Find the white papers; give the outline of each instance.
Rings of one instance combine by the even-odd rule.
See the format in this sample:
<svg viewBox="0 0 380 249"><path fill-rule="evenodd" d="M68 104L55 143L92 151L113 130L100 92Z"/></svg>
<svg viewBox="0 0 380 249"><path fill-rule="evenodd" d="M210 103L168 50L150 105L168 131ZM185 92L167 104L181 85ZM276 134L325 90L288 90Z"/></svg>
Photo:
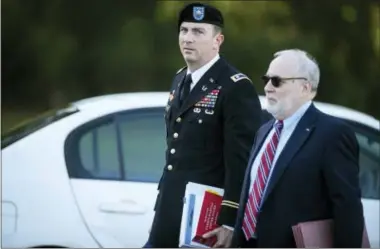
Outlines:
<svg viewBox="0 0 380 249"><path fill-rule="evenodd" d="M191 242L195 235L204 196L206 191L216 192L219 195L223 196L224 190L220 188L215 187L196 183L192 182L189 182L186 187L184 198L183 212L182 217L180 235L180 240L179 247L184 247L207 248L207 246L195 242Z"/></svg>

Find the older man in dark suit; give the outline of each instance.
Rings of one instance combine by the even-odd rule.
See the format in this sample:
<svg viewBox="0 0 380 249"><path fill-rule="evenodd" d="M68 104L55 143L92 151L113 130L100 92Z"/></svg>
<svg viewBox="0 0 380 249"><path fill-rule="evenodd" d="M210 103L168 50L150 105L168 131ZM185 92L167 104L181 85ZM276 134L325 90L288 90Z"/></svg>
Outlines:
<svg viewBox="0 0 380 249"><path fill-rule="evenodd" d="M316 109L312 101L316 94L319 81L319 69L315 60L304 51L293 49L276 53L264 78L267 103L267 109L275 118L262 126L257 133L245 177L232 244L233 247L266 247L279 248L296 246L291 227L301 222L326 219L333 219L334 223L333 238L335 247L361 247L364 221L358 177L359 169L359 148L354 133L347 124Z"/></svg>

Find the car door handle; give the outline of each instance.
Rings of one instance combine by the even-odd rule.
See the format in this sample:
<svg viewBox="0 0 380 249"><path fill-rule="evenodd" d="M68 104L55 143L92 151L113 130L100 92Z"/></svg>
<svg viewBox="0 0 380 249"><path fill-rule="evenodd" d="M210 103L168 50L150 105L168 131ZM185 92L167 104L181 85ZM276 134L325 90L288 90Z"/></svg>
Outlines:
<svg viewBox="0 0 380 249"><path fill-rule="evenodd" d="M122 200L119 202L105 202L100 204L98 209L102 212L108 213L125 214L145 214L147 211L146 207L143 206L132 200Z"/></svg>

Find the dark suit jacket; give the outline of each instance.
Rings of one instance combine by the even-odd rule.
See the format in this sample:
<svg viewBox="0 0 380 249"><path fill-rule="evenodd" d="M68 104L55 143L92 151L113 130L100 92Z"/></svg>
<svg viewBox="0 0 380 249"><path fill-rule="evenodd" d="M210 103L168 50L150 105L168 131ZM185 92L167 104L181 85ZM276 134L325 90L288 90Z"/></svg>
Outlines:
<svg viewBox="0 0 380 249"><path fill-rule="evenodd" d="M361 247L362 234L364 221L358 177L359 169L359 148L354 133L345 122L321 112L312 104L301 119L278 159L274 167L258 218L257 229L257 247L270 247L274 248L287 247L295 247L291 227L300 222L331 218L335 221L334 238L336 247ZM271 120L260 128L255 139L244 181L237 221L233 238L232 247L244 247L245 240L241 227L249 191L251 166L267 135L272 127L274 120Z"/></svg>
<svg viewBox="0 0 380 249"><path fill-rule="evenodd" d="M155 208L155 214L149 239L150 244L155 247L178 247L184 193L186 185L189 181L224 188L225 192L218 220L218 225L228 225L233 227L235 222L243 180L255 134L261 124L262 111L258 96L250 79L231 66L224 58L220 58L202 77L197 83L185 102L180 106L179 100L183 82L186 74L185 68L177 73L172 83L171 94L168 100L165 117L167 129L167 141L166 164L158 187L159 191Z"/></svg>

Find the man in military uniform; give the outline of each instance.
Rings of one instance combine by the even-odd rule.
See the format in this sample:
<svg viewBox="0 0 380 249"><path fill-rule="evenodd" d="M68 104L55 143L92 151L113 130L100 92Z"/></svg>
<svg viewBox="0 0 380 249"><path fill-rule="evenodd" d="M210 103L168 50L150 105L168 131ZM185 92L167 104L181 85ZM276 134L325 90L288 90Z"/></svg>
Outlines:
<svg viewBox="0 0 380 249"><path fill-rule="evenodd" d="M194 3L186 6L180 13L178 24L179 40L179 46L187 66L179 70L175 76L172 85L165 113L167 132L167 140L166 165L158 187L159 191L155 207L155 215L146 247L178 247L184 194L186 185L189 181L223 188L225 192L217 222L220 226L208 235L218 237L216 246L229 246L232 236L243 180L255 134L261 123L261 108L258 96L250 79L232 66L223 58L219 56L219 50L224 38L222 33L223 23L223 17L219 10L209 5Z"/></svg>

